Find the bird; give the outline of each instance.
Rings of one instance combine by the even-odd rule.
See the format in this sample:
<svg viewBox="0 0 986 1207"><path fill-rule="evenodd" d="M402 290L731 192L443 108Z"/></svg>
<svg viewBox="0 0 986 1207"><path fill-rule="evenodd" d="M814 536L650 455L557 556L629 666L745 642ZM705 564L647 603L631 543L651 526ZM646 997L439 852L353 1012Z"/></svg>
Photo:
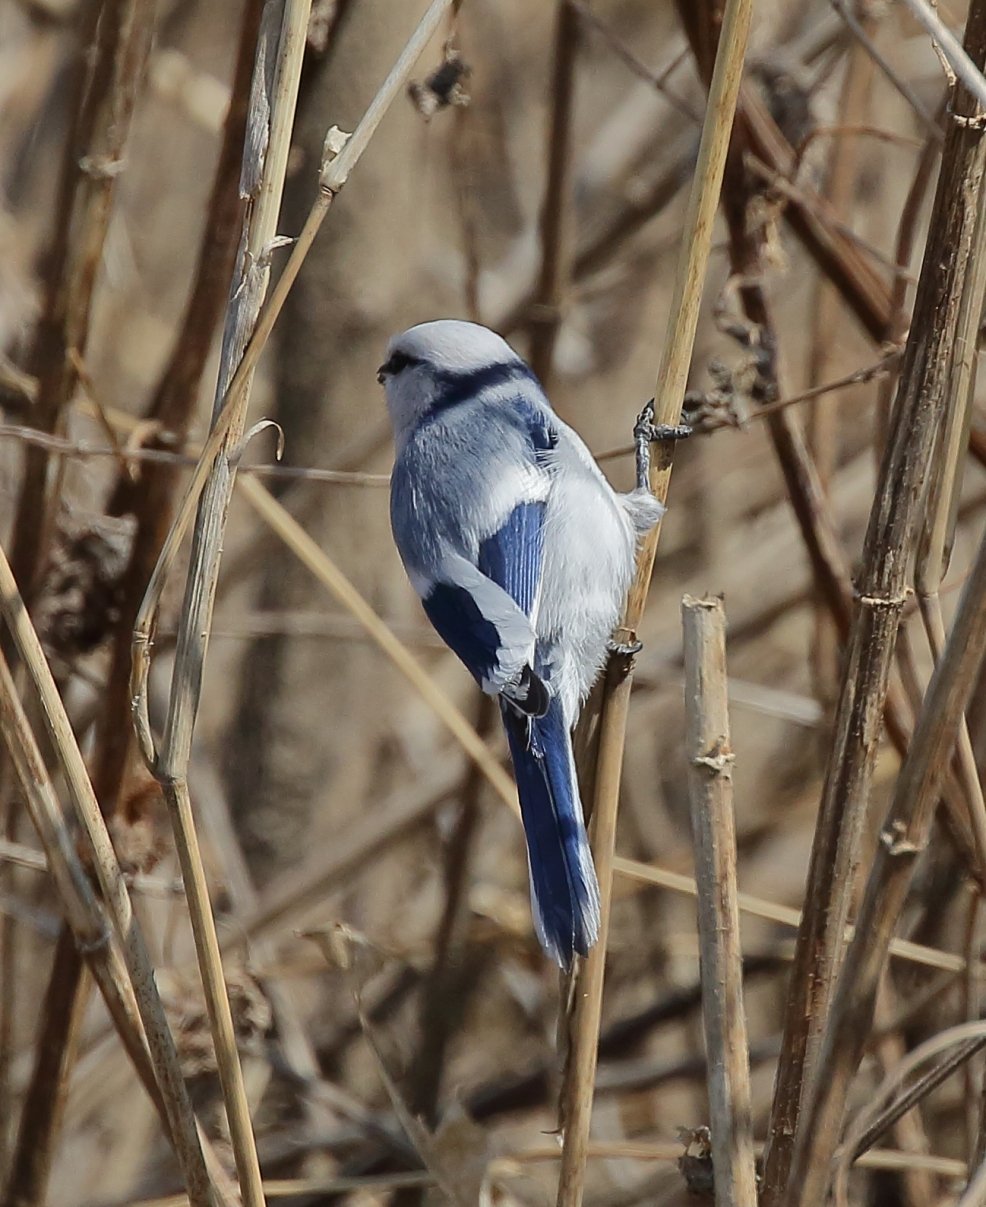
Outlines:
<svg viewBox="0 0 986 1207"><path fill-rule="evenodd" d="M508 741L526 838L533 921L542 949L565 971L587 954L600 933L600 898L577 781L571 736L583 702L602 668L633 577L637 544L664 511L645 483L625 495L613 490L579 435L556 415L533 371L499 334L474 322L442 319L417 324L391 339L379 371L394 435L395 461L391 479L390 514L393 537L407 575L433 627L486 693L497 698Z"/></svg>

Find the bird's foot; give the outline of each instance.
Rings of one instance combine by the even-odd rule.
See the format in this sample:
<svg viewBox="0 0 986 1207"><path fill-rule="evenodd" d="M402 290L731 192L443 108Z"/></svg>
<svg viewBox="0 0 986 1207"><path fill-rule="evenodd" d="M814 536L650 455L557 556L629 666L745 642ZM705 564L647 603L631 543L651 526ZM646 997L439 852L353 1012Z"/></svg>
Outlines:
<svg viewBox="0 0 986 1207"><path fill-rule="evenodd" d="M654 399L650 399L638 415L634 428L634 440L636 448L636 465L638 486L645 486L649 483L650 473L650 451L653 443L668 443L689 437L693 429L683 422L676 425L654 424Z"/></svg>
<svg viewBox="0 0 986 1207"><path fill-rule="evenodd" d="M670 424L657 424L653 423L654 413L654 400L652 399L645 406L638 416L634 429L635 440L639 442L644 441L651 443L669 442L687 438L693 434L693 428L686 423Z"/></svg>

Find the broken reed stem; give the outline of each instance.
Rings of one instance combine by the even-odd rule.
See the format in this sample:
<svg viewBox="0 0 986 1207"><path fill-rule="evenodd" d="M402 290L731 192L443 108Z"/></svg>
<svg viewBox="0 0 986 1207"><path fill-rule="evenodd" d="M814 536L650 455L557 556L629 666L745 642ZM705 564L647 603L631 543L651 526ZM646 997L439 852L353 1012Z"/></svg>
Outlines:
<svg viewBox="0 0 986 1207"><path fill-rule="evenodd" d="M561 1092L564 1138L557 1199L558 1207L581 1207L591 1118L612 888L617 812L632 679L631 668L610 660L603 699L592 820L592 848L601 894L599 939L575 974L571 1051ZM657 382L654 423L672 425L679 423L692 353L715 218L740 84L753 0L727 0L701 137L695 175L688 204L668 326ZM646 600L660 532L660 522L642 543L619 637L621 641L634 642ZM666 501L672 461L672 448L661 445L650 475L650 487L661 502Z"/></svg>
<svg viewBox="0 0 986 1207"><path fill-rule="evenodd" d="M865 542L856 609L848 644L828 766L810 860L803 919L789 993L765 1165L763 1194L765 1207L796 1200L782 1196L803 1193L798 1180L789 1182L787 1171L799 1130L799 1107L814 1077L820 1040L844 950L845 925L855 889L869 789L881 734L881 718L886 705L895 645L905 597L905 578L920 523L925 486L930 479L939 426L946 410L947 383L977 217L976 199L985 161L982 131L956 120L947 138L889 439L882 462ZM977 0L970 13L966 39L980 61L986 54L986 0ZM954 101L959 115L974 116L976 103L960 89Z"/></svg>
<svg viewBox="0 0 986 1207"><path fill-rule="evenodd" d="M901 768L889 814L884 825L855 929L837 984L819 1057L820 1075L812 1079L801 1115L786 1200L788 1207L824 1201L832 1171L832 1157L838 1144L848 1093L869 1036L876 996L895 928L906 899L917 860L927 844L941 785L957 736L960 721L986 651L986 541L984 537L964 589L947 643L933 674L907 756Z"/></svg>
<svg viewBox="0 0 986 1207"><path fill-rule="evenodd" d="M207 1204L209 1186L192 1111L173 1040L154 980L153 968L107 828L68 717L4 551L0 547L0 608L14 645L37 694L48 733L64 773L68 793L91 846L94 869L121 943L156 1071L183 1175L196 1202ZM65 853L60 846L55 853Z"/></svg>
<svg viewBox="0 0 986 1207"><path fill-rule="evenodd" d="M134 635L134 716L142 752L162 785L171 813L240 1184L246 1207L261 1207L265 1199L213 914L188 791L187 773L226 522L254 368L281 306L324 217L387 109L402 89L418 55L434 32L452 0L434 0L343 151L322 167L317 197L301 236L267 305L263 304L287 160L311 0L289 0L284 9L270 109L270 132L256 126L258 106L248 127L243 179L254 198L240 280L235 283L224 333L223 357L210 437L162 551L137 618ZM203 493L198 507L162 749L158 754L151 735L146 696L150 638L161 588L191 517L200 488ZM264 23L254 85L258 98L265 83Z"/></svg>
<svg viewBox="0 0 986 1207"><path fill-rule="evenodd" d="M736 843L732 789L732 753L729 730L724 607L721 599L695 599L686 595L682 603L686 745L692 833L698 891L698 924L715 1200L718 1207L756 1207L757 1197L749 1071L749 1053L743 999L743 974L737 896Z"/></svg>
<svg viewBox="0 0 986 1207"><path fill-rule="evenodd" d="M548 175L540 217L541 263L529 315L530 333L529 364L545 389L549 390L555 344L562 317L564 297L571 275L573 222L571 190L572 160L571 147L576 53L579 41L579 15L568 0L556 0L557 6L550 96L552 103L547 153Z"/></svg>

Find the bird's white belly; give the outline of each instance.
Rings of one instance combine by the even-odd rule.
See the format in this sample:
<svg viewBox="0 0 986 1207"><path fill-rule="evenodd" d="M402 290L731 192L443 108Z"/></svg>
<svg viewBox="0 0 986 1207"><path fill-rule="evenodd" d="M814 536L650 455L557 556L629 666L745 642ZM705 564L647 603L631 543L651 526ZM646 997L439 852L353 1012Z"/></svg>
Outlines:
<svg viewBox="0 0 986 1207"><path fill-rule="evenodd" d="M614 497L610 496L592 480L580 477L571 482L556 482L549 497L544 526L543 574L536 622L537 635L553 646L552 684L562 700L567 717L574 722L579 707L605 661L608 638L620 617L633 571L635 536L630 521Z"/></svg>

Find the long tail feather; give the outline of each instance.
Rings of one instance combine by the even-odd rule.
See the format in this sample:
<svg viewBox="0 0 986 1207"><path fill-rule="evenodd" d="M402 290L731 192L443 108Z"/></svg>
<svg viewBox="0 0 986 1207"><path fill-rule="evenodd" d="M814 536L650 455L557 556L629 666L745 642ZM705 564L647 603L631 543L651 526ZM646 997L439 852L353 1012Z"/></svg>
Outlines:
<svg viewBox="0 0 986 1207"><path fill-rule="evenodd" d="M552 697L544 717L521 717L506 702L502 708L516 779L528 849L532 907L537 934L545 951L563 968L570 968L575 953L585 956L597 938L599 926L599 892L585 828L577 784L571 740L558 700Z"/></svg>

